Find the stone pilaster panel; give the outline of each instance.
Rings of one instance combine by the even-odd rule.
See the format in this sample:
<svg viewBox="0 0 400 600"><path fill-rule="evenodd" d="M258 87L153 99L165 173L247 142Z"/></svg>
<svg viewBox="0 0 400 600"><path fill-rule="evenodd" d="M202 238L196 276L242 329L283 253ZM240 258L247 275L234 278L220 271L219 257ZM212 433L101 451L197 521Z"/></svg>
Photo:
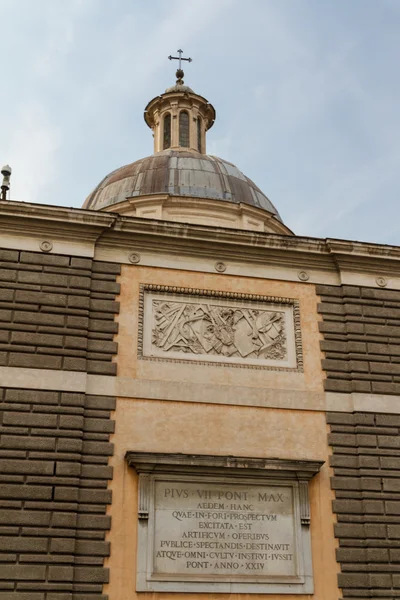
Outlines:
<svg viewBox="0 0 400 600"><path fill-rule="evenodd" d="M318 309L323 318L319 328L323 335L321 347L325 355L322 365L326 373L325 390L335 392L350 392L392 394L400 394L400 291L351 286L333 286L319 285L316 292L322 297Z"/></svg>
<svg viewBox="0 0 400 600"><path fill-rule="evenodd" d="M327 420L330 426L329 441L333 450L331 461L334 475L330 481L335 494L333 509L337 517L334 534L338 539L337 559L340 564L339 585L342 589L344 598L396 598L400 596L400 579L399 575L400 547L400 415L369 413L327 413Z"/></svg>
<svg viewBox="0 0 400 600"><path fill-rule="evenodd" d="M115 407L115 398L88 396L78 393L0 388L0 599L12 598L30 600L83 600L89 597L93 600L106 600L102 594L103 586L108 580L108 570L104 568L104 560L111 550L105 539L111 518L106 514L107 505L111 502L111 492L108 488L108 482L112 477L112 468L107 464L114 450L109 438L115 427L110 414Z"/></svg>
<svg viewBox="0 0 400 600"><path fill-rule="evenodd" d="M108 375L116 375L116 364L111 360L117 351L117 346L113 339L118 327L114 319L119 310L119 303L115 301L120 288L115 279L120 271L120 265L76 257L14 250L0 250L0 366L69 370Z"/></svg>

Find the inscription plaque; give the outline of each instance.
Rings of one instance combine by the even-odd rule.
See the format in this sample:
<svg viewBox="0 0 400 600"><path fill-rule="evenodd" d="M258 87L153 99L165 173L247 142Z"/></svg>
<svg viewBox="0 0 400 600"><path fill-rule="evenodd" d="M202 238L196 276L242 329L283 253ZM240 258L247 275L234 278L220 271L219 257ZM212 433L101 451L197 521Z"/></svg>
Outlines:
<svg viewBox="0 0 400 600"><path fill-rule="evenodd" d="M266 463L263 459L236 459L220 457L214 460L227 467L204 465L204 458L213 461L211 457L186 457L182 455L170 455L173 465L142 463L137 453L128 453L128 461L140 473L139 496L137 591L161 591L261 593L313 593L309 528L308 481L319 468L321 463L302 461L302 471L294 469L295 461L268 461L275 466L271 472L254 468ZM239 461L252 461L246 477L246 469L237 466ZM282 472L277 471L275 464L286 467ZM186 459L189 463L183 468L182 464ZM303 465L309 463L307 471Z"/></svg>
<svg viewBox="0 0 400 600"><path fill-rule="evenodd" d="M156 481L154 492L154 527L153 574L161 575L189 576L192 580L212 576L214 581L229 581L233 579L257 581L265 579L270 581L278 576L299 579L299 554L296 540L294 494L291 486L274 485L262 486L243 484L178 481Z"/></svg>

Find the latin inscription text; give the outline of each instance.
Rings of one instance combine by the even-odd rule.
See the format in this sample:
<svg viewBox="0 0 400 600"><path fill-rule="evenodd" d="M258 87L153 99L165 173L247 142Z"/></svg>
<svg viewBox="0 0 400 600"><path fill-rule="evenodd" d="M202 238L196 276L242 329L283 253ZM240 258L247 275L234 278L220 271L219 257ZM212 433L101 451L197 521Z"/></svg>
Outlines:
<svg viewBox="0 0 400 600"><path fill-rule="evenodd" d="M155 519L153 573L161 575L187 575L199 577L212 575L218 579L227 579L227 577L266 578L276 575L296 576L298 571L296 556L296 546L292 487L279 485L259 486L247 486L239 484L213 484L186 482L171 482L157 481L155 489Z"/></svg>

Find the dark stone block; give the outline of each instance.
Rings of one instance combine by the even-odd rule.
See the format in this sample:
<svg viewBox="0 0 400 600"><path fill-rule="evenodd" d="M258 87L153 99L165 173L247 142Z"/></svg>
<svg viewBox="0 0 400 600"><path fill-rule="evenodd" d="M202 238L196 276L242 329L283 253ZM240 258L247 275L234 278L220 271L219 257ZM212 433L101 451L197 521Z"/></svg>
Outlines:
<svg viewBox="0 0 400 600"><path fill-rule="evenodd" d="M118 263L111 263L99 261L93 261L93 272L96 273L114 274L116 275L120 274L121 270L121 265Z"/></svg>
<svg viewBox="0 0 400 600"><path fill-rule="evenodd" d="M5 414L4 413L3 422L4 425L13 425L33 427L57 427L57 416L52 414L40 414L26 413L22 414L18 412L9 412Z"/></svg>
<svg viewBox="0 0 400 600"><path fill-rule="evenodd" d="M69 257L65 256L50 254L28 252L22 251L20 257L20 262L23 263L42 265L54 265L68 267L69 265Z"/></svg>
<svg viewBox="0 0 400 600"><path fill-rule="evenodd" d="M52 487L50 486L17 485L13 484L2 484L0 487L0 498L4 498L30 500L36 499L49 500L52 498ZM30 462L26 461L28 466ZM1 546L1 539L0 541L0 548Z"/></svg>
<svg viewBox="0 0 400 600"><path fill-rule="evenodd" d="M369 588L369 578L368 574L360 573L338 573L338 583L339 587L346 588Z"/></svg>
<svg viewBox="0 0 400 600"><path fill-rule="evenodd" d="M351 381L344 380L328 379L324 379L324 387L325 391L343 393L347 393L351 392Z"/></svg>
<svg viewBox="0 0 400 600"><path fill-rule="evenodd" d="M0 269L0 281L13 282L17 281L17 271L13 269Z"/></svg>
<svg viewBox="0 0 400 600"><path fill-rule="evenodd" d="M61 581L72 582L74 579L73 575L74 575L74 566L49 566L48 577L48 581Z"/></svg>
<svg viewBox="0 0 400 600"><path fill-rule="evenodd" d="M86 371L87 362L86 358L78 357L71 357L65 356L67 357L64 357L62 365L64 370L75 371Z"/></svg>
<svg viewBox="0 0 400 600"><path fill-rule="evenodd" d="M92 360L87 360L87 369L88 373L91 373L103 375L107 375L111 376L116 375L117 371L117 364L111 362Z"/></svg>
<svg viewBox="0 0 400 600"><path fill-rule="evenodd" d="M18 262L19 258L19 251L15 250L4 249L0 249L0 261L9 262Z"/></svg>
<svg viewBox="0 0 400 600"><path fill-rule="evenodd" d="M109 573L108 569L100 568L80 567L76 567L74 573L75 577L75 581L81 583L85 582L102 583L109 583Z"/></svg>

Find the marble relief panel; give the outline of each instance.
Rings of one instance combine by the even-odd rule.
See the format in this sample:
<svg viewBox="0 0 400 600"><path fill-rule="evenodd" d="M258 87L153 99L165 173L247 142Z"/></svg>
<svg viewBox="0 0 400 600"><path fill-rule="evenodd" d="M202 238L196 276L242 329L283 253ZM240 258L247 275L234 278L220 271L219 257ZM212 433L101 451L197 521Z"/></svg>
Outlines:
<svg viewBox="0 0 400 600"><path fill-rule="evenodd" d="M298 303L292 299L208 291L150 285L141 287L139 357L169 360L191 361L224 365L265 368L302 369L301 340Z"/></svg>

